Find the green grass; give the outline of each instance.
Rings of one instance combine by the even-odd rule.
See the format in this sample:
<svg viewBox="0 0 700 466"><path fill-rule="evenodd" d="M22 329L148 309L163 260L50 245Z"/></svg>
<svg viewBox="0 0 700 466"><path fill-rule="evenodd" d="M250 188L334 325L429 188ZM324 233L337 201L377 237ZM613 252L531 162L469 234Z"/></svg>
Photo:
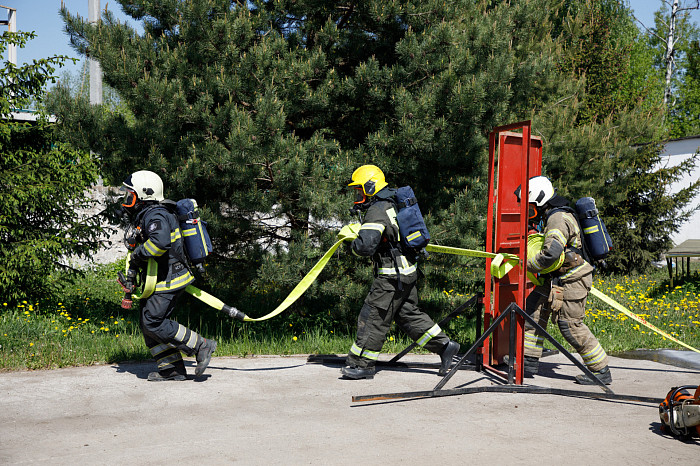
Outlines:
<svg viewBox="0 0 700 466"><path fill-rule="evenodd" d="M594 285L597 289L613 299L654 326L675 338L695 348L700 349L700 278L696 272L688 279L673 282L675 286L671 288L664 272L632 277L612 277L605 280L595 280ZM607 351L611 353L641 348L652 349L666 348L687 349L601 302L593 297L589 297L587 323Z"/></svg>
<svg viewBox="0 0 700 466"><path fill-rule="evenodd" d="M66 283L62 301L48 299L44 302L22 303L12 306L0 303L0 370L22 370L149 360L150 355L144 345L138 322L138 309L124 310L119 307L122 294L114 279L120 264L99 267L78 280ZM202 334L218 341L217 356L231 356L313 354L344 354L352 344L355 330L354 323L347 323L326 312L305 313L299 306L265 322L241 324L189 298L184 300L174 315L174 319ZM658 270L647 275L595 278L594 286L666 332L694 347L700 348L700 277L696 269L690 279L677 281L673 290L669 286L666 271ZM684 348L654 333L590 296L586 322L608 353L641 348ZM446 289L422 287L422 302L436 315L445 314L467 300L474 293L455 291L448 282ZM474 315L455 318L445 329L449 336L463 344L463 349L473 343L475 332ZM390 332L383 352L397 353L410 344L408 338L394 327ZM555 325L549 324L548 329L559 342L567 346ZM270 309L246 309L252 315L263 315Z"/></svg>

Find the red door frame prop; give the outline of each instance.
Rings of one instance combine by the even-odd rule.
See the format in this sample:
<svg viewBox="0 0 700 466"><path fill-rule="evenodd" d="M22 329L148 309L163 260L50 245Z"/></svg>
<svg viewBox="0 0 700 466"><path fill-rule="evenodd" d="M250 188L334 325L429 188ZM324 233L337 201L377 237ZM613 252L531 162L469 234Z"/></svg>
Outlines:
<svg viewBox="0 0 700 466"><path fill-rule="evenodd" d="M514 193L518 186L522 186L522 193L528 193L528 179L541 174L542 148L541 138L531 137L531 121L525 121L494 128L489 137L489 192L487 220L486 252L518 254L520 264L500 280L490 274L491 259L486 260L484 304L484 331L513 301L524 310L526 297L534 286L526 279L528 202L518 203ZM484 343L482 353L484 368L504 378L508 377L492 366L503 362L503 356L509 354L510 319L508 316ZM523 384L523 317L517 316L515 346L515 384Z"/></svg>

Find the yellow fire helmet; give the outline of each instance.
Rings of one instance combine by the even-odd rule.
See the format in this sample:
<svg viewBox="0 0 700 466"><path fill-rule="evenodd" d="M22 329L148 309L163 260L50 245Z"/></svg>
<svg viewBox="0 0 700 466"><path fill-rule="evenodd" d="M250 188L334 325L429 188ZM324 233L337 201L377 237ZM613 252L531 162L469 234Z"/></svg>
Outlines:
<svg viewBox="0 0 700 466"><path fill-rule="evenodd" d="M364 195L370 197L372 196L388 185L385 180L385 177L383 173L377 166L371 165L363 165L354 171L352 175L352 181L347 185L356 187L356 189L361 189Z"/></svg>
<svg viewBox="0 0 700 466"><path fill-rule="evenodd" d="M544 235L540 234L532 234L528 236L527 253L528 258L531 258L541 251L544 243ZM563 251L560 256L556 262L552 265L545 269L540 272L542 274L546 274L551 272L560 268L564 262L565 256Z"/></svg>

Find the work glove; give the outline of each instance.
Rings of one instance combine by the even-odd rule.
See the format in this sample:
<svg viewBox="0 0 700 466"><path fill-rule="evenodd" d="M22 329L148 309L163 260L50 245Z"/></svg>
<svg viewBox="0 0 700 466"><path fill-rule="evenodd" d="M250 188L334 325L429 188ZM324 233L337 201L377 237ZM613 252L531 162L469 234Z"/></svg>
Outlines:
<svg viewBox="0 0 700 466"><path fill-rule="evenodd" d="M554 324L558 319L558 314L562 307L563 306L564 288L558 285L552 284L548 301L549 301L551 313L552 321Z"/></svg>
<svg viewBox="0 0 700 466"><path fill-rule="evenodd" d="M358 235L361 225L361 224L357 223L354 223L343 226L337 235L338 240L350 241L354 240Z"/></svg>
<svg viewBox="0 0 700 466"><path fill-rule="evenodd" d="M246 318L246 314L236 308L228 305L224 305L221 311L233 318L242 321Z"/></svg>
<svg viewBox="0 0 700 466"><path fill-rule="evenodd" d="M514 268L519 262L518 257L514 255L505 253L503 254L499 253L492 259L491 266L491 275L498 279L502 278Z"/></svg>

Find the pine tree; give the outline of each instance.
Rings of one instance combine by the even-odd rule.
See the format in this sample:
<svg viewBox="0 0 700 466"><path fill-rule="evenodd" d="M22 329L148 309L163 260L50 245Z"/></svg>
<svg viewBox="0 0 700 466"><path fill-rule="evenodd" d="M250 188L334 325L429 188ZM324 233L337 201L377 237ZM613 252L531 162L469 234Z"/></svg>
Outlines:
<svg viewBox="0 0 700 466"><path fill-rule="evenodd" d="M584 196L594 196L616 246L607 262L612 271L628 272L645 270L663 252L672 246L671 236L686 218L694 192L700 191L700 184L696 183L687 190L674 195L668 194L670 185L693 168L694 160L673 169L660 168L662 146L661 142L665 137L661 100L652 92L659 89L658 82L638 63L648 59L648 54L640 46L630 13L617 1L580 1L569 12L577 29L568 29L561 71L570 74L580 83L567 94L574 103L562 108L555 108L541 114L542 129L550 149L545 156L545 170L559 188L559 192L573 201Z"/></svg>
<svg viewBox="0 0 700 466"><path fill-rule="evenodd" d="M192 196L203 206L224 265L233 269L240 288L290 289L331 241L338 223L349 221L350 196L342 189L355 167L368 162L382 167L392 185L413 185L438 242L474 247L482 243L485 208L487 134L494 126L526 117L535 95L555 72L546 33L549 1L490 3L393 0L352 3L293 1L130 0L121 2L125 12L145 24L143 36L108 14L95 26L63 10L67 30L77 50L100 61L106 83L118 91L129 112L107 112L60 92L53 110L70 130L71 140L102 155L105 178L116 185L132 170L148 168L163 176L168 197ZM353 280L366 280L368 271L354 260L346 265L336 261L325 277L304 299L321 301L326 306L344 306L336 298ZM364 290L360 285L354 298L359 299Z"/></svg>

